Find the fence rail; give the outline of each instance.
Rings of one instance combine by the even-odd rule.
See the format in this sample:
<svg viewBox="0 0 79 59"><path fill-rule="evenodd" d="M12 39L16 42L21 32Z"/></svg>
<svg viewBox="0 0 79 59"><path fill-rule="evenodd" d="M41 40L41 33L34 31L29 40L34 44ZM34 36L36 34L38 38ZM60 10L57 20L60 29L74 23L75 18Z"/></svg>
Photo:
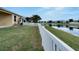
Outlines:
<svg viewBox="0 0 79 59"><path fill-rule="evenodd" d="M42 45L45 51L76 51L73 49L65 43L62 41L57 37L53 34L48 31L45 27L40 24L38 24L39 29L41 37L42 37Z"/></svg>

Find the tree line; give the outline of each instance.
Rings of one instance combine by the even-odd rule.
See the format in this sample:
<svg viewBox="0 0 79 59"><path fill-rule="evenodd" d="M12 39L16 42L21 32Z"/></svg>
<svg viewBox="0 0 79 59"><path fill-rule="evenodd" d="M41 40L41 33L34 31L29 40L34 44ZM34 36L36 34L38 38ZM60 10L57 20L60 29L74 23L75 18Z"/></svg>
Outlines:
<svg viewBox="0 0 79 59"><path fill-rule="evenodd" d="M25 18L27 22L31 22L36 23L40 20L43 19L38 15L34 15L31 17L27 17Z"/></svg>

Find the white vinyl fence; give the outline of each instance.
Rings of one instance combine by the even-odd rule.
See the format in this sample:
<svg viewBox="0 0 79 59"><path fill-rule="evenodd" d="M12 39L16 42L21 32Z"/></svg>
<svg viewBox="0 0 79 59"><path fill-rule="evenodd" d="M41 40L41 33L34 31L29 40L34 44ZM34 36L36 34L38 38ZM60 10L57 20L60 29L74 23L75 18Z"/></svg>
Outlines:
<svg viewBox="0 0 79 59"><path fill-rule="evenodd" d="M40 24L38 24L39 29L42 39L42 45L45 51L76 51L73 49L62 41L54 35L48 31L45 27Z"/></svg>

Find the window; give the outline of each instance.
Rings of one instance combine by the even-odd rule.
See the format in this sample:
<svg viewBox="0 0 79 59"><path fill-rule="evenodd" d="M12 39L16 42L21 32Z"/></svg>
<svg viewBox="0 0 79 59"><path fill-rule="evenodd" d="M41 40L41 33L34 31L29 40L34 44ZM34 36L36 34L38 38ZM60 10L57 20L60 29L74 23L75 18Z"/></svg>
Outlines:
<svg viewBox="0 0 79 59"><path fill-rule="evenodd" d="M16 16L14 16L14 22L16 22Z"/></svg>
<svg viewBox="0 0 79 59"><path fill-rule="evenodd" d="M57 45L55 43L55 51L57 51Z"/></svg>
<svg viewBox="0 0 79 59"><path fill-rule="evenodd" d="M53 39L52 42L52 50L54 50L53 43Z"/></svg>

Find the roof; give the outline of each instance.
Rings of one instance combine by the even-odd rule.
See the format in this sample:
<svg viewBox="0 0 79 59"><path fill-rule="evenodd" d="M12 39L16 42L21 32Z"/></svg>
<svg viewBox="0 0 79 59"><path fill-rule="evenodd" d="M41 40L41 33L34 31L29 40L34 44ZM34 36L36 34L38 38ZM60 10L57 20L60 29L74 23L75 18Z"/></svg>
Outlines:
<svg viewBox="0 0 79 59"><path fill-rule="evenodd" d="M15 14L15 15L23 17L23 16L20 15L10 11L5 9L1 7L0 6L0 10L10 14Z"/></svg>

